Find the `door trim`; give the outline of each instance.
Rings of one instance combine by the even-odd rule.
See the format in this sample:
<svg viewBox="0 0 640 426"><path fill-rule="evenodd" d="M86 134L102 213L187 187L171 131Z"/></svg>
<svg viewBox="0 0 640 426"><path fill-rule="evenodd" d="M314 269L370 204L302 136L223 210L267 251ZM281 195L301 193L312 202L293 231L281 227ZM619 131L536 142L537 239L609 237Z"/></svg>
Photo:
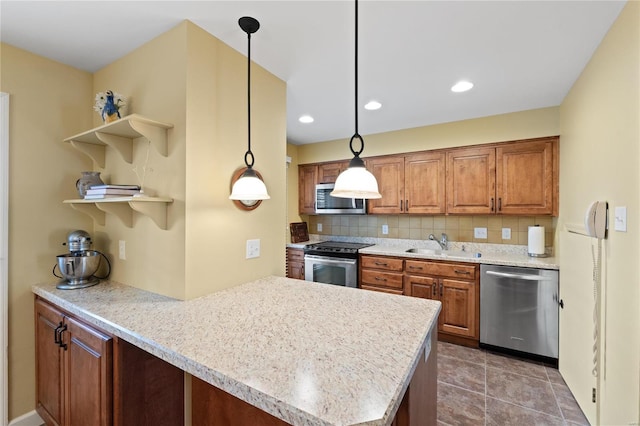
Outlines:
<svg viewBox="0 0 640 426"><path fill-rule="evenodd" d="M0 407L0 419L3 424L8 424L8 199L9 161L8 157L9 151L9 93L0 92L0 195L0 237L0 303L2 314L2 328L1 332L2 354L2 368L0 372L0 381L2 384L2 389L0 393L2 401Z"/></svg>

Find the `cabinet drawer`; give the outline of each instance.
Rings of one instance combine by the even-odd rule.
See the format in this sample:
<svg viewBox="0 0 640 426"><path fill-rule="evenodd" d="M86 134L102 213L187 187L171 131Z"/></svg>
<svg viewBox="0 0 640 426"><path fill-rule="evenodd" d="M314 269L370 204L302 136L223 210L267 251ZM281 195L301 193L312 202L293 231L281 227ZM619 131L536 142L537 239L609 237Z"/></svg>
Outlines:
<svg viewBox="0 0 640 426"><path fill-rule="evenodd" d="M361 256L361 262L362 268L376 269L390 271L403 272L403 259L399 259L383 257L369 256Z"/></svg>
<svg viewBox="0 0 640 426"><path fill-rule="evenodd" d="M381 292L393 294L402 295L403 291L398 289L394 289L381 287L370 286L364 285L361 288L365 290L368 290Z"/></svg>
<svg viewBox="0 0 640 426"><path fill-rule="evenodd" d="M295 261L304 262L304 251L301 249L287 248L287 253L289 261Z"/></svg>
<svg viewBox="0 0 640 426"><path fill-rule="evenodd" d="M394 273L371 270L366 270L362 269L361 280L362 285L368 285L381 286L395 288L402 290L403 288L403 275L400 273Z"/></svg>
<svg viewBox="0 0 640 426"><path fill-rule="evenodd" d="M406 273L435 275L445 277L474 280L476 277L476 265L455 264L447 263L441 263L421 261L407 260L405 267Z"/></svg>

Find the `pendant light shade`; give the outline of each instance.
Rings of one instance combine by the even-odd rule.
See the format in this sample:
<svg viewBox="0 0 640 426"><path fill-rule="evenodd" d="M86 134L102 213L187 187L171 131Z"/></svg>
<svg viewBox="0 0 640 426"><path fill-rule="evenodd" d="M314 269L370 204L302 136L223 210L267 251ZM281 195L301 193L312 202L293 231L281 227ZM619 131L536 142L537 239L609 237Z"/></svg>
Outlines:
<svg viewBox="0 0 640 426"><path fill-rule="evenodd" d="M334 189L330 195L334 197L346 198L382 199L378 189L378 185L375 176L366 169L364 162L359 156L364 151L364 141L362 137L358 132L358 0L355 3L355 132L350 141L349 146L354 158L350 161L349 166L346 170L340 173L335 183ZM358 140L360 144L359 150L354 149L354 140Z"/></svg>
<svg viewBox="0 0 640 426"><path fill-rule="evenodd" d="M253 168L248 168L233 185L231 194L229 199L234 200L241 200L246 201L270 199L266 186L262 180L257 176Z"/></svg>
<svg viewBox="0 0 640 426"><path fill-rule="evenodd" d="M251 148L251 114L250 101L251 39L251 34L256 32L260 26L259 22L255 19L251 17L241 17L238 22L242 30L247 33L248 41L247 72L247 98L248 134L247 151L245 154L244 159L247 169L233 185L231 194L228 199L235 200L243 200L247 202L254 200L259 200L270 199L266 186L258 176L253 168L254 158Z"/></svg>

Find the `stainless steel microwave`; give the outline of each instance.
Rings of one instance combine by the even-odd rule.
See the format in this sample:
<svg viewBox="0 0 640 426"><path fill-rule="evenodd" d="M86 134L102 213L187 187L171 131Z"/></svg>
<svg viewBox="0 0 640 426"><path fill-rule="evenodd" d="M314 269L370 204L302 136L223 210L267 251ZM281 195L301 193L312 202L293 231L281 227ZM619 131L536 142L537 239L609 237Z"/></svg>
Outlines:
<svg viewBox="0 0 640 426"><path fill-rule="evenodd" d="M363 199L344 198L334 197L330 195L334 188L334 183L330 183L326 184L317 184L315 187L315 214L366 214L366 201Z"/></svg>

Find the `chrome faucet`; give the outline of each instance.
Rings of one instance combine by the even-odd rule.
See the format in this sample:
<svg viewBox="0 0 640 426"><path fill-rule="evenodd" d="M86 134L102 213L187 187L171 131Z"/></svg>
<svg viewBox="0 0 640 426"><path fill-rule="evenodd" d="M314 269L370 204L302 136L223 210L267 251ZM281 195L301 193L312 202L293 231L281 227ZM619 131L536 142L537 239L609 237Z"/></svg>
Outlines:
<svg viewBox="0 0 640 426"><path fill-rule="evenodd" d="M429 240L436 241L440 246L442 250L447 250L448 248L448 241L446 233L442 233L441 238L440 240L437 240L435 236L432 234L429 235Z"/></svg>

